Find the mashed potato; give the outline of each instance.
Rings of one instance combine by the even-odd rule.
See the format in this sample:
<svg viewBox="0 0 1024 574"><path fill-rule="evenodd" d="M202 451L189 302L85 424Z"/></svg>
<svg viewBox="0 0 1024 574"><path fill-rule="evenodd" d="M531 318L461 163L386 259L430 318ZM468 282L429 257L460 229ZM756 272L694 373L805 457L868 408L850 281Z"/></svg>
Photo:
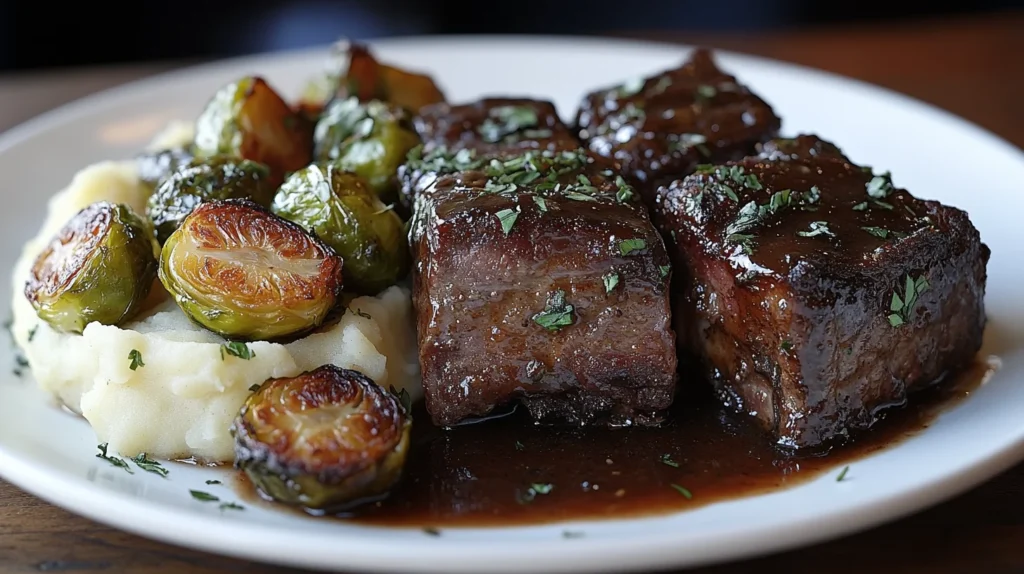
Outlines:
<svg viewBox="0 0 1024 574"><path fill-rule="evenodd" d="M100 162L79 172L68 187L50 200L47 217L38 236L26 244L14 271L13 332L40 387L80 414L92 425L99 442L108 442L111 449L129 457L144 452L159 458L196 458L209 461L232 461L234 445L227 429L253 386L273 377L293 376L328 363L361 371L382 386L406 389L415 398L421 395L409 295L407 288L394 286L375 297L357 297L337 324L289 344L261 342L248 343L254 356L248 360L222 353L222 338L191 323L156 282L148 309L120 328L92 322L81 335L58 333L38 318L22 292L33 261L53 235L77 212L93 202L104 200L128 204L138 213L144 213L149 189L139 183L133 162ZM190 129L174 124L156 140L150 149L170 146L191 136ZM145 365L131 371L129 355L133 349L141 353Z"/></svg>

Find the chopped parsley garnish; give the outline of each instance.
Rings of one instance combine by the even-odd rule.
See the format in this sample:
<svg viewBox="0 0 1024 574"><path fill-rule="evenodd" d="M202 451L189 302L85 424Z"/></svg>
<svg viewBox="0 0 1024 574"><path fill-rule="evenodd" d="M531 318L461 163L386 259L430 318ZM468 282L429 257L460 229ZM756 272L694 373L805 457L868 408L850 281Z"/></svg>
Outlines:
<svg viewBox="0 0 1024 574"><path fill-rule="evenodd" d="M231 502L220 503L219 508L221 511L226 510L244 510L245 508L237 503Z"/></svg>
<svg viewBox="0 0 1024 574"><path fill-rule="evenodd" d="M495 214L499 221L502 229L505 236L508 236L521 212L521 208L517 205L515 209L504 209L499 211Z"/></svg>
<svg viewBox="0 0 1024 574"><path fill-rule="evenodd" d="M886 239L890 233L887 229L876 227L865 226L861 228L863 230L874 236L882 239Z"/></svg>
<svg viewBox="0 0 1024 574"><path fill-rule="evenodd" d="M909 273L905 279L904 291L902 297L899 293L899 289L894 290L890 305L891 314L887 317L890 323L893 327L898 327L911 321L911 314L920 294L928 290L930 286L926 278L923 274L914 280Z"/></svg>
<svg viewBox="0 0 1024 574"><path fill-rule="evenodd" d="M544 213L548 211L545 198L537 195L533 195L532 198L534 202L537 206L540 211Z"/></svg>
<svg viewBox="0 0 1024 574"><path fill-rule="evenodd" d="M660 462L671 467L675 468L679 468L681 466L677 462L672 459L671 455L665 453L660 458Z"/></svg>
<svg viewBox="0 0 1024 574"><path fill-rule="evenodd" d="M571 191L564 194L566 198L578 201L597 202L598 200L592 196L587 194L574 191Z"/></svg>
<svg viewBox="0 0 1024 574"><path fill-rule="evenodd" d="M130 474L134 474L130 467L126 461L116 456L108 455L108 443L103 443L97 446L99 453L95 457L105 460L115 467L123 468L127 472Z"/></svg>
<svg viewBox="0 0 1024 574"><path fill-rule="evenodd" d="M660 265L659 268L659 273L661 278L664 278L668 276L671 270L671 266L669 265Z"/></svg>
<svg viewBox="0 0 1024 574"><path fill-rule="evenodd" d="M567 303L565 299L565 292L562 290L557 290L549 295L545 309L541 312L536 314L532 317L533 321L542 327L550 331L557 331L564 327L572 325L574 318L574 309L573 305Z"/></svg>
<svg viewBox="0 0 1024 574"><path fill-rule="evenodd" d="M846 465L839 474L836 479L837 482L842 482L845 478L850 468L849 465Z"/></svg>
<svg viewBox="0 0 1024 574"><path fill-rule="evenodd" d="M814 237L822 235L834 237L834 233L829 229L827 221L812 221L809 226L809 231L800 231L796 234L803 237Z"/></svg>
<svg viewBox="0 0 1024 574"><path fill-rule="evenodd" d="M696 94L699 99L709 99L713 98L717 95L718 91L715 86L710 85L706 84L702 84L697 86L696 90Z"/></svg>
<svg viewBox="0 0 1024 574"><path fill-rule="evenodd" d="M755 201L751 201L742 206L736 217L725 229L725 242L739 244L745 253L751 254L754 246L753 240L754 236L746 232L765 221L768 217L776 214L795 203L806 206L816 203L820 198L820 191L813 187L811 191L799 193L786 189L773 193L766 204L758 205ZM744 180L743 185L756 189L761 189L761 185L753 175L745 175L742 168L738 166L731 166L730 177L736 180Z"/></svg>
<svg viewBox="0 0 1024 574"><path fill-rule="evenodd" d="M616 273L610 273L603 276L603 280L606 293L609 293L615 289L619 282L619 275Z"/></svg>
<svg viewBox="0 0 1024 574"><path fill-rule="evenodd" d="M206 479L205 484L210 485L221 485L222 483L221 481L217 480L207 480Z"/></svg>
<svg viewBox="0 0 1024 574"><path fill-rule="evenodd" d="M683 496L688 499L692 499L693 497L692 493L687 489L677 484L673 484L669 485Z"/></svg>
<svg viewBox="0 0 1024 574"><path fill-rule="evenodd" d="M539 119L536 110L527 106L502 106L491 109L488 117L478 128L478 132L484 141L490 143L497 143L523 129L537 127Z"/></svg>
<svg viewBox="0 0 1024 574"><path fill-rule="evenodd" d="M526 504L531 502L539 495L547 495L553 490L554 486L549 483L532 483L525 493L519 493L517 490L517 502L520 504Z"/></svg>
<svg viewBox="0 0 1024 574"><path fill-rule="evenodd" d="M424 533L430 536L441 536L441 532L439 529L432 527L424 527L422 530Z"/></svg>
<svg viewBox="0 0 1024 574"><path fill-rule="evenodd" d="M782 350L787 352L791 350L793 348L793 344L788 340L783 340L780 346Z"/></svg>
<svg viewBox="0 0 1024 574"><path fill-rule="evenodd" d="M516 450L518 451L522 451L526 448L525 447L521 442L517 440L514 445Z"/></svg>
<svg viewBox="0 0 1024 574"><path fill-rule="evenodd" d="M474 150L462 149L452 155L445 146L439 146L423 156L423 148L422 144L413 148L407 155L407 164L412 171L433 172L443 174L476 169L483 165L483 160L477 159Z"/></svg>
<svg viewBox="0 0 1024 574"><path fill-rule="evenodd" d="M634 196L634 192L631 186L627 184L624 178L620 175L616 175L615 179L615 183L617 187L616 198L620 203L625 203L631 200Z"/></svg>
<svg viewBox="0 0 1024 574"><path fill-rule="evenodd" d="M887 210L891 210L895 209L893 205L879 200L875 200L872 202L875 206Z"/></svg>
<svg viewBox="0 0 1024 574"><path fill-rule="evenodd" d="M852 209L855 211L864 211L868 209L868 203L869 202L865 201L854 205Z"/></svg>
<svg viewBox="0 0 1024 574"><path fill-rule="evenodd" d="M218 502L220 501L219 497L210 494L203 491L195 490L190 490L190 493L193 499L204 502Z"/></svg>
<svg viewBox="0 0 1024 574"><path fill-rule="evenodd" d="M28 339L27 337L28 342L32 342L38 330L38 325L36 325L31 328L28 333Z"/></svg>
<svg viewBox="0 0 1024 574"><path fill-rule="evenodd" d="M161 463L148 457L144 452L131 459L138 467L145 471L165 477L169 474L169 470L161 465Z"/></svg>
<svg viewBox="0 0 1024 574"><path fill-rule="evenodd" d="M623 256L627 256L637 251L641 251L647 248L646 240L639 238L634 238L632 239L625 239L620 241L618 245L620 254Z"/></svg>
<svg viewBox="0 0 1024 574"><path fill-rule="evenodd" d="M754 236L749 234L734 233L726 236L726 242L736 244L740 246L742 251L748 255L752 254L755 246Z"/></svg>
<svg viewBox="0 0 1024 574"><path fill-rule="evenodd" d="M249 348L247 344L242 342L233 341L222 344L220 351L222 360L225 360L225 354L239 358L244 360L248 360L256 356L254 352Z"/></svg>
<svg viewBox="0 0 1024 574"><path fill-rule="evenodd" d="M255 392L259 390L262 386L259 384L254 384L250 386L248 390L251 392Z"/></svg>
<svg viewBox="0 0 1024 574"><path fill-rule="evenodd" d="M889 195L893 189L891 181L891 175L888 171L883 174L875 176L866 184L866 190L869 197L878 200L883 199Z"/></svg>
<svg viewBox="0 0 1024 574"><path fill-rule="evenodd" d="M133 348L128 354L128 358L130 362L129 368L133 371L137 370L137 368L145 366L141 352Z"/></svg>

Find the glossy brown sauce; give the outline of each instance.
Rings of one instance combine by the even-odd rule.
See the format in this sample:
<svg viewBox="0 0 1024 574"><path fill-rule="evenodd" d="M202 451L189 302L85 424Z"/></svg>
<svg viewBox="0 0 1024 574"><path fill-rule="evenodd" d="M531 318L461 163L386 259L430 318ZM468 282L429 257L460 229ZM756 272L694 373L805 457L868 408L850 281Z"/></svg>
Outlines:
<svg viewBox="0 0 1024 574"><path fill-rule="evenodd" d="M775 449L767 436L748 420L724 411L707 392L693 392L679 397L667 423L660 428L598 429L559 429L534 425L520 412L501 418L445 430L426 424L413 424L413 439L402 483L382 502L367 504L337 518L366 524L439 528L450 526L503 526L572 520L618 518L684 511L711 503L793 486L830 472L838 478L848 464L850 480L856 475L856 460L903 441L928 427L937 416L971 394L995 367L981 359L969 369L942 384L914 395L908 407L890 411L869 431L823 455L794 455ZM241 494L251 502L260 500L244 476L240 475ZM429 420L421 404L416 406L417 421ZM532 484L536 490L551 490L545 494L529 492Z"/></svg>

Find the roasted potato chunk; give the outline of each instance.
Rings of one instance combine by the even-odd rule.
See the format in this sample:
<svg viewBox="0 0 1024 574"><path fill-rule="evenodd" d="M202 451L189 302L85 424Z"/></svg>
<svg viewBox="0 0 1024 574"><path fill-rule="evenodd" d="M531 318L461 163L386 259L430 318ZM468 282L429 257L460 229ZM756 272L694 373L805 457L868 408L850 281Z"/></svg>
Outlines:
<svg viewBox="0 0 1024 574"><path fill-rule="evenodd" d="M59 331L81 333L89 322L97 322L107 325L117 325L131 318L147 296L157 273L155 246L147 225L125 205L99 202L88 206L75 215L56 235L36 259L25 287L25 294L40 318Z"/></svg>
<svg viewBox="0 0 1024 574"><path fill-rule="evenodd" d="M339 510L383 496L400 478L409 445L411 418L406 405L359 372L327 365L291 378L270 379L247 399L231 428L235 443L235 465L244 471L263 495L277 501L317 511Z"/></svg>
<svg viewBox="0 0 1024 574"><path fill-rule="evenodd" d="M247 76L222 88L215 94L197 120L194 144L197 156L206 157L225 155L251 160L268 165L279 181L289 172L302 168L311 161L312 145L312 126L306 118L294 112L275 90L260 77Z"/></svg>
<svg viewBox="0 0 1024 574"><path fill-rule="evenodd" d="M364 45L344 43L338 45L338 58L342 63L337 79L337 98L357 97L360 101L381 100L416 112L425 106L445 101L444 95L430 76L411 72L381 64Z"/></svg>
<svg viewBox="0 0 1024 574"><path fill-rule="evenodd" d="M402 108L390 105L380 101L361 103L355 98L335 99L323 113L314 130L314 157L321 162L331 162L343 169L356 173L363 177L383 200L391 202L397 199L397 172L410 150L419 144L419 138L415 131L408 113Z"/></svg>
<svg viewBox="0 0 1024 574"><path fill-rule="evenodd" d="M161 244L175 231L187 215L200 203L215 200L235 198L247 198L265 207L269 207L276 190L270 180L270 171L267 166L248 160L241 160L227 156L219 156L196 162L188 163L167 177L150 197L147 206L147 213L154 226L156 237Z"/></svg>
<svg viewBox="0 0 1024 574"><path fill-rule="evenodd" d="M410 257L403 222L389 207L382 203L361 177L331 165L314 165L293 174L279 189L272 207L273 212L300 225L322 239L345 259L345 288L364 294L374 294L394 284L408 272Z"/></svg>
<svg viewBox="0 0 1024 574"><path fill-rule="evenodd" d="M203 203L196 207L164 244L161 254L159 278L183 311L196 323L226 338L242 340L274 340L297 335L319 327L336 304L342 283L342 260L330 247L305 232L302 228L275 215L250 200L229 199Z"/></svg>

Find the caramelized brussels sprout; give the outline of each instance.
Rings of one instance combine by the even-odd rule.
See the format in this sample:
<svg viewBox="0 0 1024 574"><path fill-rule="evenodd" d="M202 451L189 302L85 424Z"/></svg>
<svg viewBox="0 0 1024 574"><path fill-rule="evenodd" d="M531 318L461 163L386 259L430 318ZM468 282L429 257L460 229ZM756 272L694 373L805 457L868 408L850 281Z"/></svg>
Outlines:
<svg viewBox="0 0 1024 574"><path fill-rule="evenodd" d="M235 443L235 465L244 471L263 495L277 501L318 511L338 510L382 496L399 480L408 450L411 419L405 405L396 397L359 372L327 365L291 378L270 379L247 399L231 428Z"/></svg>
<svg viewBox="0 0 1024 574"><path fill-rule="evenodd" d="M146 224L125 205L99 202L88 206L75 215L56 235L36 259L25 287L25 295L34 307L39 317L58 331L80 333L91 321L114 326L132 317L148 294L157 273L155 246Z"/></svg>
<svg viewBox="0 0 1024 574"><path fill-rule="evenodd" d="M150 187L155 189L162 181L193 160L193 155L189 149L183 148L170 149L144 153L136 157L136 163L140 181Z"/></svg>
<svg viewBox="0 0 1024 574"><path fill-rule="evenodd" d="M380 101L361 103L355 98L333 100L323 113L314 130L314 157L321 162L331 162L345 170L354 172L366 179L375 192L384 199L392 201L397 198L397 172L410 150L420 143L407 112L402 108L391 106Z"/></svg>
<svg viewBox="0 0 1024 574"><path fill-rule="evenodd" d="M265 207L269 207L276 190L270 180L270 171L266 166L249 160L241 160L224 156L216 157L186 164L164 180L148 200L147 213L154 226L157 239L162 244L178 227L186 216L200 203L214 200L236 198L248 198Z"/></svg>
<svg viewBox="0 0 1024 574"><path fill-rule="evenodd" d="M303 333L320 325L335 305L340 291L342 260L333 250L294 224L274 215L259 205L247 199L228 199L203 203L196 207L164 244L160 258L159 278L182 310L196 323L227 338L242 340L274 340Z"/></svg>
<svg viewBox="0 0 1024 574"><path fill-rule="evenodd" d="M353 95L361 101L382 100L415 112L428 105L442 102L446 99L441 91L429 76L406 71L379 63L366 47L358 44L340 43L337 48L338 58L341 62L338 78L336 97L343 99Z"/></svg>
<svg viewBox="0 0 1024 574"><path fill-rule="evenodd" d="M408 246L401 219L379 200L362 178L329 164L325 166L314 164L291 175L278 191L272 206L273 212L309 230L328 244L345 259L345 286L359 293L374 294L392 285L406 274L409 264Z"/></svg>
<svg viewBox="0 0 1024 574"><path fill-rule="evenodd" d="M195 146L197 156L206 157L223 154L267 164L278 178L311 162L311 137L312 126L306 118L294 112L289 106L262 78L249 76L221 88L214 96L196 121Z"/></svg>

